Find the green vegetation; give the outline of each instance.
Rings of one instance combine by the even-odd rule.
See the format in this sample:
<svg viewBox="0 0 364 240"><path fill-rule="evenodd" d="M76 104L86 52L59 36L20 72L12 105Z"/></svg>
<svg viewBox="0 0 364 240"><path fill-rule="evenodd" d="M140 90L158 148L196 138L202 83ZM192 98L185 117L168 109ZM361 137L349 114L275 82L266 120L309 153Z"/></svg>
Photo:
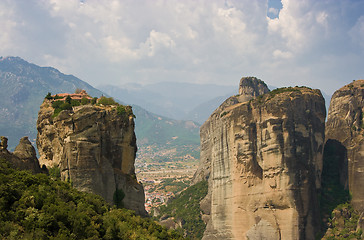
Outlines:
<svg viewBox="0 0 364 240"><path fill-rule="evenodd" d="M336 207L332 213L328 224L330 229L326 236L327 240L350 239L361 239L362 230L357 231L357 224L359 219L359 215L353 208L350 203L344 203L346 204L341 204Z"/></svg>
<svg viewBox="0 0 364 240"><path fill-rule="evenodd" d="M57 94L53 97L52 98L51 92L48 92L45 98L45 99L52 100L56 100L64 98L57 95Z"/></svg>
<svg viewBox="0 0 364 240"><path fill-rule="evenodd" d="M123 207L123 203L122 200L124 199L125 195L125 194L122 189L116 189L114 193L113 198L114 204L118 207L116 208L121 208Z"/></svg>
<svg viewBox="0 0 364 240"><path fill-rule="evenodd" d="M101 104L105 106L113 105L117 105L115 106L120 105L111 97L107 98L109 97L102 96L98 101L98 104Z"/></svg>
<svg viewBox="0 0 364 240"><path fill-rule="evenodd" d="M86 105L91 103L92 105L96 104L97 100L95 96L91 101L85 97L80 100L82 101L75 100L73 99L68 95L65 100L66 101L57 100L52 103L52 107L54 108L54 113L52 116L53 118L59 115L60 112L64 110L72 110L73 107L82 105ZM109 98L102 96L97 103L105 106L109 106L112 105L117 106L116 110L118 114L124 117L127 117L132 116L135 118L137 117L133 114L132 107L130 106L125 106L118 103L111 97ZM56 99L57 94L55 97L52 97L50 92L49 91L45 98L50 100L55 99Z"/></svg>
<svg viewBox="0 0 364 240"><path fill-rule="evenodd" d="M72 102L72 97L71 99L70 95L68 95L65 100L65 102L71 104Z"/></svg>
<svg viewBox="0 0 364 240"><path fill-rule="evenodd" d="M54 114L51 116L54 117L58 116L61 111L66 110L72 110L72 105L70 103L61 101L59 100L52 102L52 106L54 109Z"/></svg>
<svg viewBox="0 0 364 240"><path fill-rule="evenodd" d="M91 101L91 104L94 105L97 103L97 97L93 97Z"/></svg>
<svg viewBox="0 0 364 240"><path fill-rule="evenodd" d="M160 216L167 215L176 219L180 219L183 224L182 231L191 239L201 239L206 227L201 217L200 202L206 195L208 191L208 185L207 181L202 181L188 188L175 198L169 201L167 205L161 206L160 211Z"/></svg>
<svg viewBox="0 0 364 240"><path fill-rule="evenodd" d="M53 99L53 98L50 92L49 91L45 98L49 100Z"/></svg>
<svg viewBox="0 0 364 240"><path fill-rule="evenodd" d="M75 100L71 100L71 105L72 107L76 106L80 106L81 104L79 101Z"/></svg>
<svg viewBox="0 0 364 240"><path fill-rule="evenodd" d="M55 166L54 166L50 168L49 169L49 175L52 179L57 180L61 180L61 175L59 167Z"/></svg>
<svg viewBox="0 0 364 240"><path fill-rule="evenodd" d="M309 89L313 90L311 88L304 86L296 86L294 87L286 87L278 88L273 90L268 93L261 95L257 96L256 98L249 101L250 102L255 100L256 101L260 104L263 103L263 99L265 99L267 101L268 101L275 97L276 95L287 92L301 92L301 89L306 88L304 89Z"/></svg>
<svg viewBox="0 0 364 240"><path fill-rule="evenodd" d="M117 106L117 110L116 108L118 114L122 116L133 116L133 118L137 118L136 117L133 113L132 108L131 106L125 106L120 104L120 105Z"/></svg>
<svg viewBox="0 0 364 240"><path fill-rule="evenodd" d="M167 239L183 239L176 231L168 230L148 218L144 218L135 215L133 211L122 209L113 209L99 196L92 194L80 192L73 188L68 183L57 180L53 180L44 174L33 175L26 171L18 171L10 168L8 162L0 159L0 238L3 239Z"/></svg>
<svg viewBox="0 0 364 240"><path fill-rule="evenodd" d="M84 97L81 99L81 105L86 105L91 103L91 102L88 98ZM96 101L95 102L96 104Z"/></svg>

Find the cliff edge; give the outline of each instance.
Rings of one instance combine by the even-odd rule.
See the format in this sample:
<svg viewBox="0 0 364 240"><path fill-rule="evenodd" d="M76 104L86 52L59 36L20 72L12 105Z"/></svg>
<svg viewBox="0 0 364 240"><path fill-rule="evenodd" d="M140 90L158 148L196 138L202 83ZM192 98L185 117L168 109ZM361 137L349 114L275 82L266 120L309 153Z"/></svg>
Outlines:
<svg viewBox="0 0 364 240"><path fill-rule="evenodd" d="M37 145L40 155L39 162L49 167L59 167L62 180L71 181L74 187L81 191L92 192L101 196L110 203L115 203L129 209L134 210L140 215L146 215L144 204L145 199L143 186L137 181L134 166L135 156L137 150L133 116L124 111L120 111L116 106L98 106L88 104L74 107L70 110L63 110L57 116L52 105L52 100L46 98L40 107L37 123Z"/></svg>

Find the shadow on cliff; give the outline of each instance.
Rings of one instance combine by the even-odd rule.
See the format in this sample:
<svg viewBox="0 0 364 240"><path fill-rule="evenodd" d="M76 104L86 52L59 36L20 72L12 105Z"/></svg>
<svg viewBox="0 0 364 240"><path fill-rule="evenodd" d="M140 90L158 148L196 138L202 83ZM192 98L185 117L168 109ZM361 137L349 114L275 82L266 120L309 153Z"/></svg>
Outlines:
<svg viewBox="0 0 364 240"><path fill-rule="evenodd" d="M328 222L332 212L338 205L346 203L350 200L351 197L347 187L348 181L348 173L347 150L339 141L330 139L326 141L324 151L323 160L322 183L320 202L321 215L322 221L322 225L321 229L322 235L325 233L328 227Z"/></svg>

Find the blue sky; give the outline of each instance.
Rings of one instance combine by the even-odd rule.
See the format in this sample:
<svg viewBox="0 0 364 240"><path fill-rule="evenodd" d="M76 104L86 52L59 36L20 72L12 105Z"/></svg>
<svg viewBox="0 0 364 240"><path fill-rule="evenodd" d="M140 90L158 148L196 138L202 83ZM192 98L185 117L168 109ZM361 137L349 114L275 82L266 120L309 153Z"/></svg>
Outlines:
<svg viewBox="0 0 364 240"><path fill-rule="evenodd" d="M0 0L0 47L2 56L18 56L42 66L53 66L65 73L74 75L95 86L106 84L123 85L130 82L144 84L166 81L187 82L206 84L237 85L241 76L255 76L274 86L290 86L303 85L321 89L329 94L355 79L364 79L364 0L273 0L267 1L242 0L238 1L208 0L118 0Z"/></svg>

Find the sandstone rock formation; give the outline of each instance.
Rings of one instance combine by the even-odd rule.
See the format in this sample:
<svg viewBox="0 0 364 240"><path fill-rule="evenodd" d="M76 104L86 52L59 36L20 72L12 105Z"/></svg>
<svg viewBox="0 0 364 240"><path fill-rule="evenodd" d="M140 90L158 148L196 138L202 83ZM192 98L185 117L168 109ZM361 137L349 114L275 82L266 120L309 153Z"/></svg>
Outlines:
<svg viewBox="0 0 364 240"><path fill-rule="evenodd" d="M363 117L364 107L364 80L357 80L343 87L335 92L332 97L330 104L326 126L326 136L327 144L336 144L335 149L341 149L340 153L341 159L340 158L341 170L340 175L341 183L350 190L352 194L352 198L351 202L354 208L360 212L364 212L364 188L362 185L364 182L364 121Z"/></svg>
<svg viewBox="0 0 364 240"><path fill-rule="evenodd" d="M60 168L62 180L71 180L74 187L82 191L93 192L105 198L108 202L113 203L114 194L121 191L126 195L122 201L124 207L130 209L135 210L138 215L146 215L144 204L145 199L143 186L137 181L134 166L135 156L137 151L133 117L118 113L115 106L104 106L104 107L89 105L74 107L73 110L63 110L57 117L52 116L54 111L49 100L45 99L39 110L37 125L38 132L37 139L37 145L40 156L40 162L48 167L56 167Z"/></svg>
<svg viewBox="0 0 364 240"><path fill-rule="evenodd" d="M1 139L0 148L0 158L3 158L7 160L14 167L21 170L28 170L32 172L33 173L41 173L42 171L40 167L39 162L37 158L35 150L28 138L29 137L24 137L20 139L19 145L16 147L14 152L12 153L7 150L7 143L8 139L6 137L2 136L0 138Z"/></svg>
<svg viewBox="0 0 364 240"><path fill-rule="evenodd" d="M238 103L242 103L250 100L257 96L262 95L270 91L266 84L261 80L254 77L244 77L240 80L239 89L239 95L233 96L224 101L215 112L222 112L222 110L230 106ZM210 141L209 136L210 132L207 128L206 131L200 131L201 146L201 152L200 161L199 167L194 175L193 179L193 183L201 182L199 181L203 180L208 180L210 173L210 159L211 161L210 152L205 148L209 148ZM208 154L205 157L204 154Z"/></svg>
<svg viewBox="0 0 364 240"><path fill-rule="evenodd" d="M261 80L254 77L244 77L240 80L239 89L239 102L243 102L248 101L253 98L267 93L269 92L269 90L266 84Z"/></svg>
<svg viewBox="0 0 364 240"><path fill-rule="evenodd" d="M210 117L201 128L201 165L195 176L195 181L206 177L209 181L210 209L203 207L211 213L203 239L314 239L320 225L317 192L320 187L320 179L322 168L322 155L324 140L325 102L319 90L314 90L304 87L300 88L296 87L276 90L248 101L240 102L238 96L231 97L222 104ZM250 91L245 90L239 92L246 93ZM251 94L253 98L259 94ZM259 83L255 78L252 82Z"/></svg>

